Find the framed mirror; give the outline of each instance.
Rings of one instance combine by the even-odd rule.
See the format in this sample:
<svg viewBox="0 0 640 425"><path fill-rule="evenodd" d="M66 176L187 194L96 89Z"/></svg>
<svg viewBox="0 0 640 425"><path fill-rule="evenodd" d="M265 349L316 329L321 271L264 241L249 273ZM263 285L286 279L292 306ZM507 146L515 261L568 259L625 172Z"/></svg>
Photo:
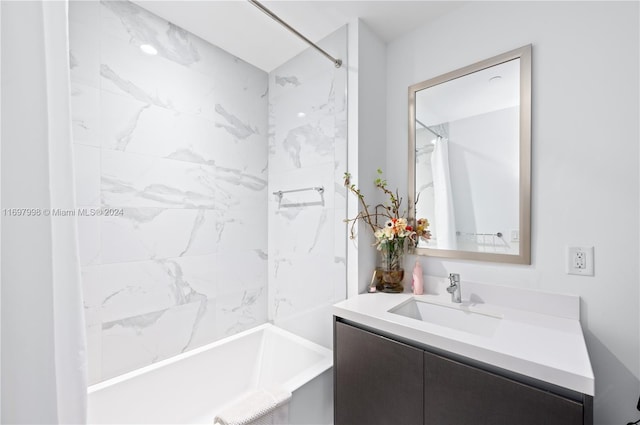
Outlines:
<svg viewBox="0 0 640 425"><path fill-rule="evenodd" d="M420 241L413 252L419 255L485 261L530 264L531 241L531 45L523 47L419 83L409 86L409 217L414 220L425 217L430 223L431 239Z"/></svg>

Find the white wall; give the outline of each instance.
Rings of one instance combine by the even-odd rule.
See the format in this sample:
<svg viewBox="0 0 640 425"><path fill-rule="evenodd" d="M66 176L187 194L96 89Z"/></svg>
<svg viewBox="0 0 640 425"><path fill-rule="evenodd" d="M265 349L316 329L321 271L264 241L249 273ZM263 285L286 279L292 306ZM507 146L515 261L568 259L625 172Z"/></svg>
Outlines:
<svg viewBox="0 0 640 425"><path fill-rule="evenodd" d="M52 225L48 216L26 217L3 215L1 219L2 225L2 316L2 386L4 390L0 395L3 402L1 423L51 423L57 419L56 384L56 376L54 332L52 261ZM47 91L44 52L44 39L50 35L44 26L33 26L30 31L25 31L25 25L43 19L42 5L38 2L3 2L1 55L3 65L1 85L2 121L2 203L4 208L51 208L48 125L45 95Z"/></svg>
<svg viewBox="0 0 640 425"><path fill-rule="evenodd" d="M2 359L1 353L2 353L1 335L1 331L2 327L1 322L2 313L1 309L2 301L1 303L2 283L0 278L0 395L2 392L2 375L1 371ZM2 132L2 122L1 101L0 104L0 147L2 144L1 142L2 138L1 136ZM2 62L1 58L2 56L0 53L0 81L2 80L1 75L2 77ZM0 24L2 21L2 5L0 2ZM2 407L1 396L0 399L0 418L2 418ZM1 275L1 243L0 245L0 277ZM0 33L0 46L2 46L2 41L1 30ZM2 207L1 198L0 198L0 211ZM1 93L1 84L0 87L0 100L2 96ZM0 241L1 239L1 224L0 226ZM0 158L0 165L1 163L1 156ZM0 182L0 188L1 186L1 180ZM0 174L1 176L1 169Z"/></svg>
<svg viewBox="0 0 640 425"><path fill-rule="evenodd" d="M382 200L380 191L376 189L373 183L377 176L377 169L381 168L387 174L385 155L386 114L386 46L360 19L349 23L349 109L349 171L352 176L352 180L365 196L368 204L374 206ZM370 282L372 273L378 261L376 250L370 247L374 240L369 228L360 222L357 228L357 238L348 242L348 266L349 296L353 296L366 290ZM362 208L355 194L350 194L348 200L348 218L354 218ZM350 260L357 258L357 262Z"/></svg>
<svg viewBox="0 0 640 425"><path fill-rule="evenodd" d="M406 189L407 133L407 86L527 44L533 44L532 209L532 266L519 266L428 258L421 258L425 273L444 277L450 272L459 272L464 280L484 282L581 295L581 318L596 378L595 424L625 423L638 417L635 406L640 394L639 307L639 128L639 11L637 2L473 2L389 44L387 50L387 164L390 185ZM595 245L595 277L565 275L565 249L567 245Z"/></svg>

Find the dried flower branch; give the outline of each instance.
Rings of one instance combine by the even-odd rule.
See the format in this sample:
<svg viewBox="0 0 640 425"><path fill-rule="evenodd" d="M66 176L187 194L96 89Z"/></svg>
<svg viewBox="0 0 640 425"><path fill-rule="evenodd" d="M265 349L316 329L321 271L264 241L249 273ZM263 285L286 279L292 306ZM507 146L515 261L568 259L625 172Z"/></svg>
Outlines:
<svg viewBox="0 0 640 425"><path fill-rule="evenodd" d="M362 206L362 210L353 218L344 220L351 223L350 232L350 238L355 239L355 225L358 220L363 220L371 229L376 239L376 244L379 250L390 241L397 239L403 241L408 237L413 243L417 243L417 238L429 239L431 235L427 228L430 225L426 219L419 219L415 229L407 223L407 219L400 215L402 200L397 191L395 193L387 188L387 182L383 177L383 173L381 169L377 169L378 176L374 181L375 187L379 189L389 197L389 204L380 204L376 205L373 214L369 212L370 205L367 204L362 193L355 185L351 183L351 175L346 171L344 175L344 185L354 194L358 197ZM381 216L385 222L384 226L378 226L378 220ZM405 211L402 215L407 215Z"/></svg>

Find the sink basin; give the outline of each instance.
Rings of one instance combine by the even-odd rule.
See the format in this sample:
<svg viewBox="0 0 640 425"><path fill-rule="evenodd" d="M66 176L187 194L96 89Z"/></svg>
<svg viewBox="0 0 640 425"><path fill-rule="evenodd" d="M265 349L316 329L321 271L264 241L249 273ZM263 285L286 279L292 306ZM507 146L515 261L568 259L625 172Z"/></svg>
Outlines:
<svg viewBox="0 0 640 425"><path fill-rule="evenodd" d="M500 316L483 313L475 311L471 311L464 305L452 305L450 306L422 301L412 298L389 310L390 313L396 314L413 319L432 324L473 334L485 336L489 336L493 335L501 320Z"/></svg>

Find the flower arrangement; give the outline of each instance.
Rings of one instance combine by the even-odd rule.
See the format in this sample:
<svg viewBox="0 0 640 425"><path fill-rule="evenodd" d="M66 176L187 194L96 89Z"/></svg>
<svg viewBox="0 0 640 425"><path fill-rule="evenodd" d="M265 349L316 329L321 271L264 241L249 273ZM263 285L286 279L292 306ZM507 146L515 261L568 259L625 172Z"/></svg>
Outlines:
<svg viewBox="0 0 640 425"><path fill-rule="evenodd" d="M429 223L427 219L421 218L417 220L415 228L408 224L406 217L402 217L407 213L400 214L402 200L399 196L397 189L395 193L387 188L387 183L383 176L382 170L377 169L378 176L374 181L374 185L388 196L389 203L380 204L376 206L373 215L369 210L370 206L366 203L364 196L356 186L350 182L350 173L344 173L345 186L358 197L362 206L362 210L354 218L345 220L352 223L350 231L350 239L355 238L355 225L358 220L364 221L371 229L376 240L377 249L383 252L383 262L387 256L390 264L382 264L389 269L400 269L401 254L405 251L405 241L414 246L420 238L427 240L431 238L431 234L428 229ZM378 222L384 220L384 225L379 227Z"/></svg>
<svg viewBox="0 0 640 425"><path fill-rule="evenodd" d="M384 292L398 293L403 291L402 281L404 276L404 271L402 267L402 260L407 244L415 246L419 239L429 240L432 236L428 228L430 223L424 218L417 219L415 227L409 224L406 217L406 210L402 215L400 212L402 201L396 189L395 193L387 188L387 183L383 176L382 170L377 169L378 176L374 181L375 187L381 190L388 198L390 202L380 204L375 207L373 215L369 210L370 206L366 203L364 196L356 186L350 182L350 173L344 173L344 183L348 190L356 195L360 201L363 209L353 218L344 221L351 222L350 235L351 240L355 238L355 225L359 219L366 223L371 229L376 240L375 245L382 255L382 267L375 271L372 281L370 291L380 290ZM378 221L384 221L384 225L380 226Z"/></svg>

